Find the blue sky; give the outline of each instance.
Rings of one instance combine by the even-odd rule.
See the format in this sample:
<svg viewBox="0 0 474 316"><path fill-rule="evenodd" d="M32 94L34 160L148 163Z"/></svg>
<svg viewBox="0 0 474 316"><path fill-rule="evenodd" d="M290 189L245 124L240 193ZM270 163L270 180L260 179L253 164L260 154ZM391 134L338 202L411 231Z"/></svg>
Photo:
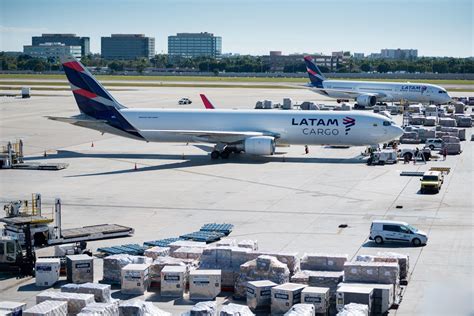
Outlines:
<svg viewBox="0 0 474 316"><path fill-rule="evenodd" d="M21 51L23 46L31 43L31 36L43 33L74 33L91 38L91 51L100 53L100 37L116 33L142 33L156 38L156 49L158 53L167 51L167 36L180 32L210 32L223 37L223 52L247 54L267 54L271 50L282 50L285 54L297 52L318 52L327 53L340 50L365 53L378 52L383 48L417 48L422 56L447 56L462 57L473 56L473 1L465 0L311 0L157 0L0 0L0 51Z"/></svg>

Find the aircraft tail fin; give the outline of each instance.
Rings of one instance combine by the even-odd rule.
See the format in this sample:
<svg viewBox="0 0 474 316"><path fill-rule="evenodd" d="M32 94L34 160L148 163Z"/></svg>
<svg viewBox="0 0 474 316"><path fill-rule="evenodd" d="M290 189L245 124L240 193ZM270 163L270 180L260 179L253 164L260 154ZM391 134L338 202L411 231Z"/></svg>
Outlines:
<svg viewBox="0 0 474 316"><path fill-rule="evenodd" d="M81 113L92 119L104 121L111 127L124 131L137 137L141 137L138 132L123 116L119 111L126 108L113 98L111 94L101 85L87 69L87 68L72 56L62 56L61 61L64 71L69 82L77 104Z"/></svg>
<svg viewBox="0 0 474 316"><path fill-rule="evenodd" d="M306 66L308 74L310 80L312 85L319 88L323 88L322 82L327 79L325 77L322 73L318 67L315 63L311 56L305 56L304 59Z"/></svg>
<svg viewBox="0 0 474 316"><path fill-rule="evenodd" d="M215 107L213 105L204 94L200 94L200 96L204 105L206 109L215 109Z"/></svg>

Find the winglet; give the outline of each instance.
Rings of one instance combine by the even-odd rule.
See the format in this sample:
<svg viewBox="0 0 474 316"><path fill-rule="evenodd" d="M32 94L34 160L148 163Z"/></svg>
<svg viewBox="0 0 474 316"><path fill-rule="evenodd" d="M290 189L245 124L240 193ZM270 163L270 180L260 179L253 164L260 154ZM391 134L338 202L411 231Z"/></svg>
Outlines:
<svg viewBox="0 0 474 316"><path fill-rule="evenodd" d="M212 104L204 94L200 94L200 96L204 105L206 109L215 109L215 108Z"/></svg>

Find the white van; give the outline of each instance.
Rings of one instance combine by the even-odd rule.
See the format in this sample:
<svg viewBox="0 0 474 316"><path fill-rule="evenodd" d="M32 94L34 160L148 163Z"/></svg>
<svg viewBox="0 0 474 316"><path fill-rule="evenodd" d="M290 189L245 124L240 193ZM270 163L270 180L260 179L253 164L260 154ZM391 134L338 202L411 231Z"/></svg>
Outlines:
<svg viewBox="0 0 474 316"><path fill-rule="evenodd" d="M374 240L376 244L381 244L385 242L408 242L416 246L425 245L428 240L427 234L425 232L421 231L405 222L394 221L384 220L377 220L372 222L369 239Z"/></svg>

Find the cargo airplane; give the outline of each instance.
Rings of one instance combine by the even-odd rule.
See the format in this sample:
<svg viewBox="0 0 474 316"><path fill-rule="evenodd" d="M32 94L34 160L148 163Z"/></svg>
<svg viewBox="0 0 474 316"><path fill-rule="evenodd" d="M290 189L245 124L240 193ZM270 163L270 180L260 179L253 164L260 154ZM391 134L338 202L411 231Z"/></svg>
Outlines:
<svg viewBox="0 0 474 316"><path fill-rule="evenodd" d="M189 109L147 109L127 108L119 103L92 75L83 65L72 57L62 59L62 64L81 114L70 117L47 117L53 120L69 123L74 125L147 142L202 142L214 144L214 149L211 154L212 159L222 158L226 160L232 152L243 152L256 155L274 155L276 145L321 145L341 145L352 146L373 145L390 141L402 135L403 130L391 120L378 114L357 112L282 110L231 110L215 109L211 110Z"/></svg>
<svg viewBox="0 0 474 316"><path fill-rule="evenodd" d="M379 102L388 102L403 101L427 104L433 103L436 104L442 104L450 102L451 98L445 89L439 86L431 84L419 83L384 82L332 80L327 80L310 56L305 56L304 59L309 77L310 81L308 85L313 91L332 98L341 99L348 99L355 100L358 106L363 108L373 106Z"/></svg>

